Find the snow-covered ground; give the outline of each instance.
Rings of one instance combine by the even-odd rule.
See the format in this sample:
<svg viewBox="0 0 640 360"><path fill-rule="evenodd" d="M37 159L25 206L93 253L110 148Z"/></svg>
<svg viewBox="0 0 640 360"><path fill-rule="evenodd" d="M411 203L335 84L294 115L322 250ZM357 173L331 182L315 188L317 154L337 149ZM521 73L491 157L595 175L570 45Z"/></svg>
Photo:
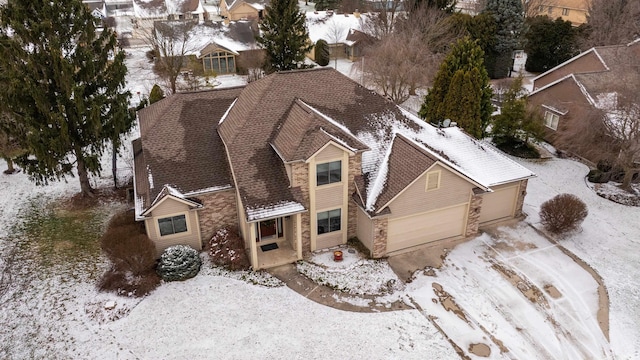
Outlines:
<svg viewBox="0 0 640 360"><path fill-rule="evenodd" d="M0 176L0 329L0 359L71 359L245 358L286 359L294 358L459 359L450 341L472 359L490 350L489 358L601 359L605 358L640 359L640 291L637 285L640 274L640 208L615 204L596 195L583 181L588 167L570 160L552 159L544 162L517 160L540 176L530 181L525 206L526 222L539 226L538 209L541 203L557 194L567 192L575 194L588 204L589 214L580 231L559 242L588 263L602 276L610 297L610 347L598 326L596 316L598 309L597 284L589 274L526 223L513 228L500 228L492 235L485 234L451 250L440 269L416 273L415 279L395 295L409 297L422 309L376 313L355 313L336 310L313 302L285 287L265 287L242 280L246 274L231 275L207 268L196 277L184 282L164 284L145 299L132 299L96 292L94 275L106 266L104 258L84 259L46 269L39 266L37 254L22 253L16 259L15 238L10 237L14 225L23 221L30 204L70 195L78 191L77 179L36 188L23 173ZM147 94L155 80L149 72L143 49L127 49L133 52L127 59L132 69L129 81L133 94ZM348 280L359 260L341 264L350 270L341 272ZM241 83L240 77L218 78L222 86ZM312 261L329 267L331 263L321 253ZM394 277L382 268L377 268L383 282ZM105 205L105 213L121 208L121 204ZM97 185L108 184L108 177L93 180ZM103 309L109 302L116 302L113 310ZM4 161L0 161L0 172L7 168Z"/></svg>

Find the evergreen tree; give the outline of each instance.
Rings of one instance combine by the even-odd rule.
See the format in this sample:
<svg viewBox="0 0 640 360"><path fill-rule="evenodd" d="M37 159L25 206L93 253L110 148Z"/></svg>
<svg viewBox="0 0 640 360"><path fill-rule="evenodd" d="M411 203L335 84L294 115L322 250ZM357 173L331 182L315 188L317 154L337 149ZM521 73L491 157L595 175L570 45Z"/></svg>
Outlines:
<svg viewBox="0 0 640 360"><path fill-rule="evenodd" d="M491 103L492 92L489 83L489 79L483 62L484 54L477 42L467 37L458 41L444 60L435 78L433 86L429 91L420 110L419 115L430 123L439 123L448 118L455 121L471 135L478 138L482 137L489 122L493 107Z"/></svg>
<svg viewBox="0 0 640 360"><path fill-rule="evenodd" d="M472 40L477 40L477 42L484 52L485 56L484 58L485 68L488 68L488 64L495 64L495 59L496 53L495 49L496 37L496 25L494 17L489 13L486 12L473 16L467 14L457 13L451 16L457 30L464 34L470 36Z"/></svg>
<svg viewBox="0 0 640 360"><path fill-rule="evenodd" d="M490 13L494 18L496 26L495 41L495 63L486 65L491 78L502 78L507 76L512 65L512 61L511 57L513 50L517 49L520 45L520 38L524 24L524 12L522 0L488 0L484 12Z"/></svg>
<svg viewBox="0 0 640 360"><path fill-rule="evenodd" d="M273 0L266 8L266 14L263 20L260 24L261 36L257 38L257 42L265 49L267 56L267 70L278 71L295 69L302 65L306 55L312 48L312 44L309 39L305 21L305 14L299 11L296 0Z"/></svg>
<svg viewBox="0 0 640 360"><path fill-rule="evenodd" d="M134 118L128 108L130 93L124 90L124 78L127 70L124 64L124 52L116 50L116 37L112 30L104 29L99 35L95 32L99 21L92 16L85 4L78 0L33 0L29 1L10 1L0 9L0 66L3 70L3 85L0 91L0 101L12 117L16 119L27 135L19 138L20 146L28 152L15 160L39 184L73 175L72 170L75 165L80 180L81 190L84 195L92 195L88 175L98 173L101 169L99 160L108 141L118 140L120 135L131 128Z"/></svg>
<svg viewBox="0 0 640 360"><path fill-rule="evenodd" d="M571 22L562 20L560 17L554 21L546 16L538 16L528 20L528 29L524 36L526 40L526 45L524 49L527 54L526 70L532 72L544 72L560 64L574 56L579 52L577 43L578 39L577 29L572 26Z"/></svg>
<svg viewBox="0 0 640 360"><path fill-rule="evenodd" d="M148 100L149 104L152 104L163 99L165 96L163 91L158 84L154 84L149 95L149 99Z"/></svg>
<svg viewBox="0 0 640 360"><path fill-rule="evenodd" d="M329 64L330 58L330 54L327 42L323 39L319 39L316 43L314 50L315 60L316 63L321 66L325 66Z"/></svg>
<svg viewBox="0 0 640 360"><path fill-rule="evenodd" d="M527 99L522 87L522 77L518 77L513 82L505 94L500 113L494 117L492 129L493 142L500 148L507 146L514 147L526 145L531 138L537 139L541 137L543 133L543 124L542 119L536 111L527 109Z"/></svg>

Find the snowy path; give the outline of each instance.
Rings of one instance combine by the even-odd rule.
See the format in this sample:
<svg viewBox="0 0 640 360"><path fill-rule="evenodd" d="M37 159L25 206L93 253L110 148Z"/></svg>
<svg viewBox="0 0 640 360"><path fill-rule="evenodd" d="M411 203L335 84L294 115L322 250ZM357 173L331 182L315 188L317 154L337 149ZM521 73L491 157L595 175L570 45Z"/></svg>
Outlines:
<svg viewBox="0 0 640 360"><path fill-rule="evenodd" d="M611 346L618 359L640 359L640 288L637 283L640 276L640 208L621 205L602 199L584 184L584 177L589 170L585 165L571 160L552 159L544 162L517 160L523 165L537 173L539 177L530 181L524 210L529 215L527 221L539 226L538 210L541 203L560 193L572 193L581 198L588 206L589 214L582 225L582 231L560 241L563 245L594 268L604 279L610 298L610 332Z"/></svg>

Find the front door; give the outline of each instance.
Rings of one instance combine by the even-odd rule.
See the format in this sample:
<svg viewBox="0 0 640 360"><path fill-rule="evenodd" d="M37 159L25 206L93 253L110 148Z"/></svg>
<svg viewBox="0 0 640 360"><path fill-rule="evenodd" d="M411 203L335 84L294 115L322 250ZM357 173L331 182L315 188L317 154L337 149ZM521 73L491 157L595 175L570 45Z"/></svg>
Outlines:
<svg viewBox="0 0 640 360"><path fill-rule="evenodd" d="M263 240L270 239L276 236L277 231L275 218L271 220L261 221L259 224L259 237L258 241Z"/></svg>

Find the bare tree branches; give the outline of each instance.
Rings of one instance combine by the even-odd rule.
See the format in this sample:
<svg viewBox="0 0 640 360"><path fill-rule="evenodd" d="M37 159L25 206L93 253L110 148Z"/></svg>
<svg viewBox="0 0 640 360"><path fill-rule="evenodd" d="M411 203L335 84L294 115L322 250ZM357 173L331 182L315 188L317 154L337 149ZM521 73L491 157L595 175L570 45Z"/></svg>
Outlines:
<svg viewBox="0 0 640 360"><path fill-rule="evenodd" d="M365 55L365 62L363 70L368 81L378 88L382 93L396 103L404 102L410 95L415 94L415 89L429 84L446 52L448 47L457 37L449 20L447 14L440 10L427 7L423 7L414 11L411 15L397 19L394 31L381 37L379 42L369 48Z"/></svg>
<svg viewBox="0 0 640 360"><path fill-rule="evenodd" d="M587 19L588 29L588 36L585 42L585 47L626 44L640 36L640 1L634 0L592 0Z"/></svg>
<svg viewBox="0 0 640 360"><path fill-rule="evenodd" d="M163 77L168 83L172 94L176 92L176 83L181 70L185 65L187 55L195 50L193 43L193 36L191 31L198 23L192 20L174 20L172 21L158 21L151 23L145 23L141 30L144 40L154 50L156 58L155 68L159 75Z"/></svg>

